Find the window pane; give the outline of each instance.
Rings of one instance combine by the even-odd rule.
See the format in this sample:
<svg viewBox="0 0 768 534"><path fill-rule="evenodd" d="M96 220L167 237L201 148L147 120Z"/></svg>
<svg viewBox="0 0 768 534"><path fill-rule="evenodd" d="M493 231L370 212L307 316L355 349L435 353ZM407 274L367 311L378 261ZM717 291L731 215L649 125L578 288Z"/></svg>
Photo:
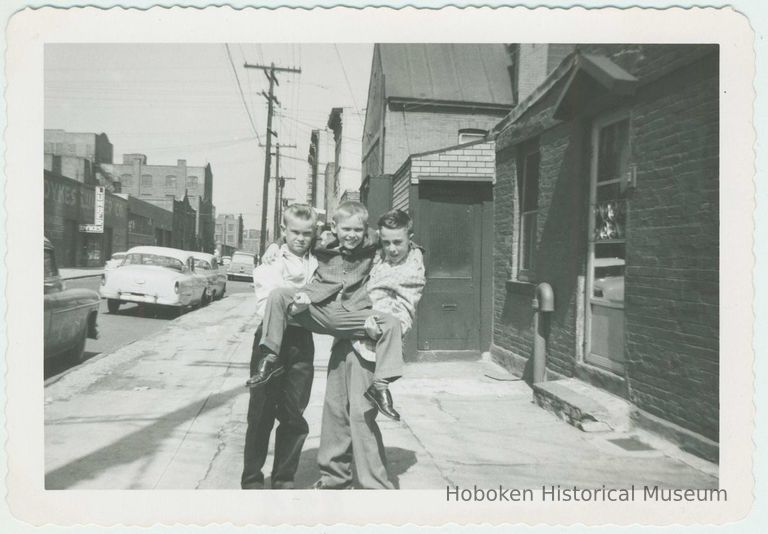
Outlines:
<svg viewBox="0 0 768 534"><path fill-rule="evenodd" d="M520 270L531 270L534 268L533 261L536 243L537 227L537 212L531 212L523 215L521 219L521 241L522 245L520 251L521 256L520 261Z"/></svg>
<svg viewBox="0 0 768 534"><path fill-rule="evenodd" d="M600 130L599 137L598 167L597 172L597 181L601 182L609 180L618 179L626 173L628 167L629 151L629 120L623 120L609 125Z"/></svg>
<svg viewBox="0 0 768 534"><path fill-rule="evenodd" d="M141 185L151 187L153 184L152 175L146 174L141 176Z"/></svg>
<svg viewBox="0 0 768 534"><path fill-rule="evenodd" d="M594 237L594 241L607 240L625 239L626 217L626 202L623 200L614 200L612 201L598 202L594 208Z"/></svg>
<svg viewBox="0 0 768 534"><path fill-rule="evenodd" d="M595 247L595 257L593 263L593 298L603 299L615 305L623 305L624 297L625 263L625 244L621 243L601 244L597 243Z"/></svg>
<svg viewBox="0 0 768 534"><path fill-rule="evenodd" d="M538 197L539 175L539 153L535 152L526 155L524 159L523 172L523 192L522 207L521 211L527 212L537 209Z"/></svg>
<svg viewBox="0 0 768 534"><path fill-rule="evenodd" d="M430 205L429 216L429 222L426 228L426 242L430 244L426 268L430 278L463 278L472 276L472 267L474 246L472 237L474 225L472 208L464 204L435 203Z"/></svg>

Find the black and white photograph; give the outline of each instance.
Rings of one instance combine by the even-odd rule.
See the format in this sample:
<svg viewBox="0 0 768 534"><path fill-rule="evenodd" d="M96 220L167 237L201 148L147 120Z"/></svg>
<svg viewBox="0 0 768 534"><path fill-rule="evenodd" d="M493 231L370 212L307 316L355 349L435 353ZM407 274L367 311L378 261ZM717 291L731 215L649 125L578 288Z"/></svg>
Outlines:
<svg viewBox="0 0 768 534"><path fill-rule="evenodd" d="M440 39L262 39L233 30L234 39L61 40L41 43L40 121L34 147L40 232L26 235L42 253L44 277L16 278L42 317L37 351L24 355L36 362L40 423L41 472L27 474L47 494L65 497L81 490L137 490L119 495L153 495L152 490L221 490L241 502L271 498L375 504L371 490L429 490L440 506L602 506L616 514L634 506L725 506L743 492L725 482L735 452L722 444L733 431L726 415L740 410L723 391L723 365L739 365L751 377L751 353L722 351L723 240L740 239L723 214L722 189L742 176L723 176L724 143L723 39L531 39L531 32L474 40L444 31ZM253 524L276 523L249 511ZM355 523L358 516L339 513L338 521Z"/></svg>

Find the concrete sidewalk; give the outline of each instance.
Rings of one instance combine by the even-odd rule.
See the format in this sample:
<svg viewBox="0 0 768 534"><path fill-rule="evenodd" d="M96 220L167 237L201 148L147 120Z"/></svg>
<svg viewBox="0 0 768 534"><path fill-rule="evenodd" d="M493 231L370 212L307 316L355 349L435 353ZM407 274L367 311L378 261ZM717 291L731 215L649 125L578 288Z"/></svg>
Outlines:
<svg viewBox="0 0 768 534"><path fill-rule="evenodd" d="M105 354L47 383L45 393L46 488L175 489L239 489L248 395L245 387L253 333L253 300L249 294L233 295L173 321L161 332L111 354ZM409 364L405 378L393 384L392 390L403 419L399 424L379 417L392 475L403 489L443 488L447 485L534 487L549 484L590 486L638 484L710 488L717 487L716 467L647 436L581 432L533 403L530 388L490 361ZM318 338L315 383L306 415L311 427L297 476L297 487L308 488L319 476L316 464L329 338ZM271 456L264 469L267 475L271 467Z"/></svg>

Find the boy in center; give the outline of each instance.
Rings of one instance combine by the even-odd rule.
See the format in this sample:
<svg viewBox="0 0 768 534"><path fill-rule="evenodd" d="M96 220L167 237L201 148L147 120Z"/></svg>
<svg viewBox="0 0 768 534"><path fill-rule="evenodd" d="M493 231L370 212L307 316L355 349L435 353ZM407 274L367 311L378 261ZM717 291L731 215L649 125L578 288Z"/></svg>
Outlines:
<svg viewBox="0 0 768 534"><path fill-rule="evenodd" d="M289 319L314 332L354 340L366 339L371 331L376 335L375 348L376 365L372 384L364 394L384 415L397 420L399 416L393 407L391 396L387 384L403 375L402 332L401 321L392 315L373 311L366 284L379 245L368 236L368 212L364 205L358 202L350 201L341 203L333 217L332 230L335 238L317 245L314 250L319 265L313 281L299 291L292 288L276 289L270 293L264 316L261 349L266 355L258 373L251 377L248 384L253 388L283 373L283 366L279 356L285 330Z"/></svg>

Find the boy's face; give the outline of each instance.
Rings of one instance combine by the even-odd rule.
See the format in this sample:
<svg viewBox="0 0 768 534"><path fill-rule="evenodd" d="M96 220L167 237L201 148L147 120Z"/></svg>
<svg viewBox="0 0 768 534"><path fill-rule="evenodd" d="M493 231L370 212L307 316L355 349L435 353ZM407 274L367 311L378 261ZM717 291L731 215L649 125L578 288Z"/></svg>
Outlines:
<svg viewBox="0 0 768 534"><path fill-rule="evenodd" d="M366 232L367 226L359 215L352 215L352 216L340 219L337 221L332 221L332 231L337 237L342 247L351 250L355 248L362 242Z"/></svg>
<svg viewBox="0 0 768 534"><path fill-rule="evenodd" d="M410 246L410 231L406 228L391 229L382 226L379 230L380 243L384 254L384 258L388 263L395 264L399 263L407 257Z"/></svg>
<svg viewBox="0 0 768 534"><path fill-rule="evenodd" d="M304 256L310 247L314 233L315 225L313 220L309 219L302 219L288 215L286 216L285 225L282 225L282 230L288 249L294 254L298 256Z"/></svg>

